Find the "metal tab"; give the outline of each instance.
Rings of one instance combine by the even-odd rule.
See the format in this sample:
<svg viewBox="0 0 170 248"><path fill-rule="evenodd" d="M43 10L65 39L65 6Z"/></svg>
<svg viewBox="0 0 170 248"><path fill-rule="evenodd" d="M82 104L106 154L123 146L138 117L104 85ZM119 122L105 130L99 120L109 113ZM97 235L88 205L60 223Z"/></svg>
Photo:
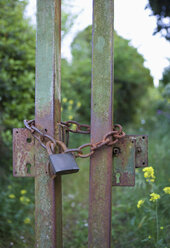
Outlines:
<svg viewBox="0 0 170 248"><path fill-rule="evenodd" d="M68 148L69 140L69 134L68 127L64 125L58 125L59 131L59 140L65 143Z"/></svg>
<svg viewBox="0 0 170 248"><path fill-rule="evenodd" d="M25 128L16 128L14 129L13 130L13 175L16 177L34 177L35 173L34 166L35 161L34 160L34 139L31 135L30 131Z"/></svg>
<svg viewBox="0 0 170 248"><path fill-rule="evenodd" d="M135 151L136 141L134 137L132 136L126 135L126 136L118 141L113 148L113 155L114 159L112 177L112 186L134 186L135 184Z"/></svg>
<svg viewBox="0 0 170 248"><path fill-rule="evenodd" d="M136 140L136 163L135 167L138 168L147 167L148 165L148 136L144 135L133 135L132 138L133 136Z"/></svg>

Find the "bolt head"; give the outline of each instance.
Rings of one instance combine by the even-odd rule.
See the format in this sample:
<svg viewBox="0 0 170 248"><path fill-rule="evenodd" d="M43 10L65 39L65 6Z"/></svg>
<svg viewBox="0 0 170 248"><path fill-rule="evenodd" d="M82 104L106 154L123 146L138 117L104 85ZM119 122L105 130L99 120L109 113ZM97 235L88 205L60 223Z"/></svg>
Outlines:
<svg viewBox="0 0 170 248"><path fill-rule="evenodd" d="M137 147L137 151L139 154L142 150L141 147Z"/></svg>
<svg viewBox="0 0 170 248"><path fill-rule="evenodd" d="M116 147L114 147L113 150L113 154L119 154L120 152L120 148Z"/></svg>

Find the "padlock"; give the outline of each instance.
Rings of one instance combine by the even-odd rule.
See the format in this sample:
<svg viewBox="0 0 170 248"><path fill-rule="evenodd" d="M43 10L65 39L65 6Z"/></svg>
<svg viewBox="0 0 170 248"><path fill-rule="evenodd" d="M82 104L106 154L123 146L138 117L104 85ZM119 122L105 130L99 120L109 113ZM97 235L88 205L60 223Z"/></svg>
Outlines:
<svg viewBox="0 0 170 248"><path fill-rule="evenodd" d="M49 159L51 167L52 170L49 171L51 171L53 175L52 176L53 178L57 175L71 174L79 171L79 168L74 158L73 154L69 152L67 154L66 152L67 148L65 144L62 142L57 140L56 143L62 148L63 152L64 153L54 154L54 150L52 146L53 143L51 141L47 142L46 147L47 151L49 155ZM53 149L53 153L52 151Z"/></svg>

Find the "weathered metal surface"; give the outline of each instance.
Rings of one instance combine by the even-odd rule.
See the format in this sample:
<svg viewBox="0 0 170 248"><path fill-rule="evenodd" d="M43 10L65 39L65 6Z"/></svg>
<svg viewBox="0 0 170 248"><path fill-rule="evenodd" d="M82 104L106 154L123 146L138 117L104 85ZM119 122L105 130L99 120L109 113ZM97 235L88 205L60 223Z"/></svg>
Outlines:
<svg viewBox="0 0 170 248"><path fill-rule="evenodd" d="M59 131L59 140L60 140L65 143L68 148L69 142L69 132L67 127L63 125L58 125Z"/></svg>
<svg viewBox="0 0 170 248"><path fill-rule="evenodd" d="M34 139L31 135L29 131L25 128L16 128L14 129L13 130L13 175L16 177L34 177L35 173L34 160Z"/></svg>
<svg viewBox="0 0 170 248"><path fill-rule="evenodd" d="M36 106L35 119L36 127L50 135L56 138L59 138L59 130L57 122L60 122L60 59L61 19L61 0L37 0L37 27L36 72ZM55 180L50 177L48 167L48 163L49 159L46 150L42 148L36 140L35 167L35 205L36 227L35 226L36 234L36 247L41 248L62 248L62 226L61 187L61 176L57 176Z"/></svg>
<svg viewBox="0 0 170 248"><path fill-rule="evenodd" d="M113 113L112 104L112 100L113 94L112 90L113 78L113 19L114 12L113 5L114 4L113 0L93 0L93 28L92 39L93 45L92 52L92 91L91 114L91 143L95 143L101 140L106 133L112 130L112 111ZM96 151L96 153L91 157L90 168L90 181L89 204L89 222L88 245L89 248L110 248L111 244L111 201L112 179L112 147L106 146Z"/></svg>
<svg viewBox="0 0 170 248"><path fill-rule="evenodd" d="M120 139L118 143L117 142L113 148L113 155L114 159L112 179L112 186L134 186L135 184L135 156L136 144L136 140L133 136L129 136L127 134L124 138Z"/></svg>
<svg viewBox="0 0 170 248"><path fill-rule="evenodd" d="M138 168L147 167L148 165L148 136L144 135L133 135L134 138L136 138L136 168Z"/></svg>

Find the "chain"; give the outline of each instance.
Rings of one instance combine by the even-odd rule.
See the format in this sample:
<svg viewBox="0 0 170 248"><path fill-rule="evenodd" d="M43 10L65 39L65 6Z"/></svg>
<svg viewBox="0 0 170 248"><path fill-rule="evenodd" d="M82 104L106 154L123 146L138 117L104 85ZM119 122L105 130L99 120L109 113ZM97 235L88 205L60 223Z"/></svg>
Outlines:
<svg viewBox="0 0 170 248"><path fill-rule="evenodd" d="M90 134L90 126L85 124L81 124L75 121L66 121L68 122L63 122L59 123L59 125L67 127L67 130L70 132L75 133L86 134ZM75 129L73 129L69 128L73 125L74 127L75 125Z"/></svg>
<svg viewBox="0 0 170 248"><path fill-rule="evenodd" d="M63 152L68 153L74 153L76 158L77 157L86 158L92 156L95 152L97 150L102 147L106 145L111 146L118 142L119 139L124 138L125 134L122 130L122 129L121 125L118 124L114 125L113 130L104 135L102 140L93 144L92 143L84 144L77 148L71 149L67 149ZM37 128L35 126L35 121L33 120L29 120L31 121L24 120L25 127L30 131L33 136L34 137L38 140L42 147L46 148L47 141L50 141L53 145L53 151L54 153L54 148L58 145L64 144L63 142L56 140L51 136L44 133ZM61 126L66 126L68 131L75 133L89 134L90 132L90 127L89 125L81 124L75 121L68 121L66 122L62 122L58 124ZM86 153L83 153L83 149L87 148L88 147L90 148L90 152ZM76 125L76 129L70 129L71 125Z"/></svg>
<svg viewBox="0 0 170 248"><path fill-rule="evenodd" d="M37 140L38 140L38 141L42 147L46 149L46 145L47 141L51 141L54 145L55 147L57 144L57 143L55 139L51 136L44 133L37 128L35 126L35 120L28 120L30 121L24 120L24 124L26 128L30 131L33 137Z"/></svg>

